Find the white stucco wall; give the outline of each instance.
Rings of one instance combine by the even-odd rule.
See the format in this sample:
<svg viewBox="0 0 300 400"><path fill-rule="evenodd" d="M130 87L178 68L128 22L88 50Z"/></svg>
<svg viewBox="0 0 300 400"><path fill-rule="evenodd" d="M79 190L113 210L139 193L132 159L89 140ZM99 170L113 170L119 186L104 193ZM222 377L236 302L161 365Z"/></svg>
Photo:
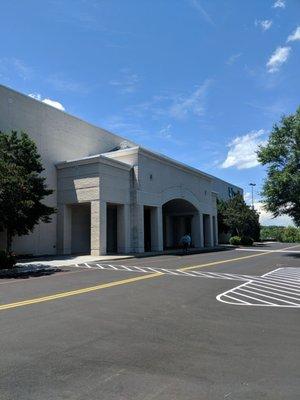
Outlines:
<svg viewBox="0 0 300 400"><path fill-rule="evenodd" d="M45 169L44 174L47 179L47 185L56 191L45 200L48 205L56 207L57 201L57 190L56 184L57 180L55 164L62 161L81 158L108 151L120 144L125 139L90 124L22 94L0 85L0 131L22 130L28 133L35 142L42 157L43 163ZM41 224L36 227L33 234L15 239L13 245L16 253L51 254L56 254L56 216L53 215L51 224Z"/></svg>
<svg viewBox="0 0 300 400"><path fill-rule="evenodd" d="M166 158L139 147L105 154L105 156L125 162L134 167L135 177L136 181L135 188L137 191L137 203L151 206L162 205L167 201L177 197L180 198L185 198L205 213L210 213L215 204L215 198L212 197L213 185L213 178L199 171L190 168L167 158Z"/></svg>
<svg viewBox="0 0 300 400"><path fill-rule="evenodd" d="M82 160L71 162L61 163L57 165L58 177L58 228L57 232L59 253L68 253L72 248L71 238L70 240L71 233L64 224L68 224L65 217L66 209L69 205L84 203L91 203L91 252L95 254L99 253L101 248L103 253L106 247L106 203L121 204L123 209L119 211L125 213L125 207L127 211L130 203L130 167L117 161L104 158L105 157L97 156L86 160ZM130 229L128 220L127 232L120 232L122 247L129 251L126 247L126 240L130 241ZM129 217L124 214L124 219Z"/></svg>
<svg viewBox="0 0 300 400"><path fill-rule="evenodd" d="M226 200L231 197L233 197L234 194L239 192L239 193L243 194L243 189L237 186L227 182L215 177L213 177L212 186L212 190L216 192L218 194L218 198L225 200Z"/></svg>

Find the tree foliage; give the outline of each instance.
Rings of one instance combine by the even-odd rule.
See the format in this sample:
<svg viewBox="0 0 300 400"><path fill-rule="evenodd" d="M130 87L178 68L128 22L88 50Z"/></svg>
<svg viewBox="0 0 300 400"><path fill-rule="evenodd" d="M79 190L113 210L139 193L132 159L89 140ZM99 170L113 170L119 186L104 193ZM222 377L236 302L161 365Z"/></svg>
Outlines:
<svg viewBox="0 0 300 400"><path fill-rule="evenodd" d="M6 231L7 239L7 246L6 250L10 251L12 239L15 235L24 235L32 231L35 225L40 222L50 222L50 215L54 213L55 209L44 204L42 200L46 197L54 192L46 187L45 179L41 174L44 169L41 162L41 158L37 151L36 145L24 131L19 135L14 131L10 133L4 133L0 132L0 231Z"/></svg>
<svg viewBox="0 0 300 400"><path fill-rule="evenodd" d="M291 243L300 242L300 228L293 227L291 226L287 227L279 226L265 226L261 227L261 239L264 240L275 240L280 242L284 242Z"/></svg>
<svg viewBox="0 0 300 400"><path fill-rule="evenodd" d="M253 209L246 204L241 194L236 194L235 196L227 201L219 200L218 203L218 227L220 232L229 233L233 236L246 237L250 237L255 240L259 240L260 233L259 214Z"/></svg>
<svg viewBox="0 0 300 400"><path fill-rule="evenodd" d="M287 116L282 118L280 123L275 125L270 135L268 142L265 146L261 146L258 152L258 159L260 163L267 166L267 177L264 183L262 193L266 210L270 211L275 217L285 214L291 217L297 226L300 226L300 107L294 115Z"/></svg>

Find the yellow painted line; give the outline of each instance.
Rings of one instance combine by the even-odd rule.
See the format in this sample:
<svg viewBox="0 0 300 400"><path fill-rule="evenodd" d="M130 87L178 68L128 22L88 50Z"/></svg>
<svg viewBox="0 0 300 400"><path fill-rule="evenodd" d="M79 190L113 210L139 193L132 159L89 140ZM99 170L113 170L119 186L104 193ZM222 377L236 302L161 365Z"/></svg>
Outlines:
<svg viewBox="0 0 300 400"><path fill-rule="evenodd" d="M184 271L208 267L211 266L223 264L251 258L262 256L275 253L283 250L287 250L292 248L299 247L299 245L296 245L288 247L271 251L265 252L262 249L262 253L239 257L219 261L209 262L211 263L202 264L194 266L190 266L178 269L181 271Z"/></svg>
<svg viewBox="0 0 300 400"><path fill-rule="evenodd" d="M38 303L50 301L54 300L78 295L112 287L117 286L129 284L135 282L153 278L165 275L164 273L160 272L151 274L140 276L122 280L110 282L94 286L71 291L59 293L42 297L11 303L0 305L0 311L10 309L16 308ZM276 249L272 252L264 252L257 254L239 257L225 260L216 261L200 265L185 267L178 270L184 271L199 268L201 268L218 265L250 258L276 253ZM293 246L281 249L279 250L286 250L292 248L300 246L298 245Z"/></svg>
<svg viewBox="0 0 300 400"><path fill-rule="evenodd" d="M127 279L116 281L106 283L90 287L55 294L37 298L1 305L0 306L0 311L29 305L59 299L78 295L86 293L104 289L116 286L124 285L129 284L133 282L154 278L165 274L161 273L155 273L150 275L145 275Z"/></svg>

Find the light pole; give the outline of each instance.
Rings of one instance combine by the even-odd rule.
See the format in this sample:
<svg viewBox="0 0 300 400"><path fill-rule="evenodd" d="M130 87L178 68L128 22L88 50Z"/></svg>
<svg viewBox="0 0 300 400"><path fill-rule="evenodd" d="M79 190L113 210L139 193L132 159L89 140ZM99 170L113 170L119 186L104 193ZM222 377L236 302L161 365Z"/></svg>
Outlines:
<svg viewBox="0 0 300 400"><path fill-rule="evenodd" d="M256 183L249 183L250 187L251 185L252 197L252 209L254 209L254 188L256 185Z"/></svg>

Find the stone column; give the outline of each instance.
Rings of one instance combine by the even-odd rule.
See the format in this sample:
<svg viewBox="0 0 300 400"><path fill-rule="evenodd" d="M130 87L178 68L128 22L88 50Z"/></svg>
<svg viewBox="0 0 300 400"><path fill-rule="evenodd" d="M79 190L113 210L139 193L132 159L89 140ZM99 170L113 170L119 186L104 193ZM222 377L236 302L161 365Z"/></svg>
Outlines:
<svg viewBox="0 0 300 400"><path fill-rule="evenodd" d="M122 205L118 206L117 211L117 217L118 221L117 225L118 233L117 232L118 237L117 241L118 245L118 253L129 253L131 249L130 248L130 206L127 204Z"/></svg>
<svg viewBox="0 0 300 400"><path fill-rule="evenodd" d="M162 211L162 207L160 206L158 207L154 207L151 210L151 250L154 251L163 251L163 230Z"/></svg>
<svg viewBox="0 0 300 400"><path fill-rule="evenodd" d="M215 246L214 245L213 228L213 218L212 214L209 214L209 217L208 222L209 220L208 229L208 245L211 247Z"/></svg>
<svg viewBox="0 0 300 400"><path fill-rule="evenodd" d="M135 253L143 253L144 251L144 206L139 204L134 204L131 209L132 229L132 247L131 251Z"/></svg>
<svg viewBox="0 0 300 400"><path fill-rule="evenodd" d="M214 245L217 246L218 246L218 225L217 214L216 217L215 215L213 219L214 223Z"/></svg>
<svg viewBox="0 0 300 400"><path fill-rule="evenodd" d="M91 254L96 256L101 255L105 255L107 250L106 245L106 216L107 218L106 211L106 202L102 202L97 200L91 202Z"/></svg>
<svg viewBox="0 0 300 400"><path fill-rule="evenodd" d="M202 247L201 242L202 235L201 234L201 217L200 219L201 214L199 212L195 212L192 218L192 231L191 233L192 243L196 249Z"/></svg>
<svg viewBox="0 0 300 400"><path fill-rule="evenodd" d="M199 213L199 217L200 231L200 247L204 247L205 246L204 239L204 230L203 219L203 215L200 211Z"/></svg>

